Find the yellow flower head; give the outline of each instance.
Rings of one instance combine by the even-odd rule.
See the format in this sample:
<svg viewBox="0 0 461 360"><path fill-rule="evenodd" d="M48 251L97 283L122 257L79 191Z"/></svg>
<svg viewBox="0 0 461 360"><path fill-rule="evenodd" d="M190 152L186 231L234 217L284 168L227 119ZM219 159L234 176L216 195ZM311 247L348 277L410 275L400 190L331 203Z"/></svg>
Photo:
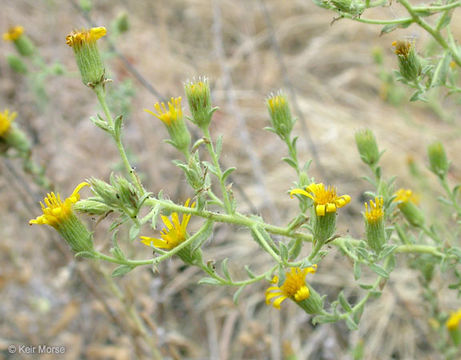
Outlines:
<svg viewBox="0 0 461 360"><path fill-rule="evenodd" d="M2 114L0 111L0 137L2 136L10 129L12 121L16 118L17 114L18 113L14 112L10 113L8 109L5 109Z"/></svg>
<svg viewBox="0 0 461 360"><path fill-rule="evenodd" d="M411 42L404 40L406 41L394 41L391 45L395 47L395 54L399 55L400 56L408 57L409 54L412 47L413 46Z"/></svg>
<svg viewBox="0 0 461 360"><path fill-rule="evenodd" d="M55 228L58 228L60 224L68 218L73 213L72 208L73 204L80 200L79 191L85 186L89 186L88 182L83 182L78 185L70 196L62 202L59 192L57 195L53 192L47 194L47 195L44 199L44 203L40 202L43 214L34 219L30 220L28 224L44 224L49 225Z"/></svg>
<svg viewBox="0 0 461 360"><path fill-rule="evenodd" d="M66 38L66 44L73 48L82 46L84 44L93 43L100 38L106 35L106 27L96 27L88 30L87 29L83 29L79 31L77 30L72 31Z"/></svg>
<svg viewBox="0 0 461 360"><path fill-rule="evenodd" d="M330 186L326 189L323 183L315 184L315 183L306 187L306 190L300 189L295 189L290 192L290 196L297 194L303 195L310 198L314 201L315 208L317 216L325 216L326 213L335 213L337 209L347 205L352 198L348 195L337 196L336 189Z"/></svg>
<svg viewBox="0 0 461 360"><path fill-rule="evenodd" d="M418 204L419 200L418 196L413 193L412 190L400 188L394 195L397 197L392 201L400 203L399 204L411 202L415 204Z"/></svg>
<svg viewBox="0 0 461 360"><path fill-rule="evenodd" d="M6 41L14 41L18 39L23 33L24 32L24 28L21 26L14 26L10 28L9 28L8 32L4 33L3 36L3 40Z"/></svg>
<svg viewBox="0 0 461 360"><path fill-rule="evenodd" d="M161 230L161 239L142 236L141 235L142 243L148 246L153 246L157 248L170 250L174 248L186 240L187 236L187 226L189 221L191 217L191 214L183 214L181 223L179 220L179 216L177 212L173 212L171 216L172 223L168 217L162 215L161 217L166 227ZM187 199L184 205L185 207L189 207L190 199ZM191 204L191 208L195 208L195 203Z"/></svg>
<svg viewBox="0 0 461 360"><path fill-rule="evenodd" d="M461 308L455 312L452 312L446 323L446 326L448 330L453 330L457 329L457 328L461 322Z"/></svg>
<svg viewBox="0 0 461 360"><path fill-rule="evenodd" d="M312 265L314 266L302 269L297 267L295 268L291 268L290 272L286 272L286 277L284 282L281 286L275 285L270 287L266 291L266 304L270 304L270 301L275 298L274 302L272 304L275 308L280 309L280 305L285 299L289 298L297 302L308 299L310 295L310 291L305 282L305 278L308 273L315 273L318 265ZM271 282L276 285L279 280L275 275Z"/></svg>
<svg viewBox="0 0 461 360"><path fill-rule="evenodd" d="M382 198L375 197L375 201L370 200L370 204L369 208L367 203L365 203L365 217L368 223L372 223L373 224L378 223L382 219L384 215L383 202L383 198L381 197Z"/></svg>
<svg viewBox="0 0 461 360"><path fill-rule="evenodd" d="M145 109L145 111L156 117L168 126L171 125L177 121L182 118L181 97L173 98L168 102L168 110L165 103L156 103L154 106L155 112Z"/></svg>
<svg viewBox="0 0 461 360"><path fill-rule="evenodd" d="M268 98L267 103L272 113L273 112L277 111L279 108L283 108L287 106L287 101L286 97L282 94L281 93L272 96Z"/></svg>

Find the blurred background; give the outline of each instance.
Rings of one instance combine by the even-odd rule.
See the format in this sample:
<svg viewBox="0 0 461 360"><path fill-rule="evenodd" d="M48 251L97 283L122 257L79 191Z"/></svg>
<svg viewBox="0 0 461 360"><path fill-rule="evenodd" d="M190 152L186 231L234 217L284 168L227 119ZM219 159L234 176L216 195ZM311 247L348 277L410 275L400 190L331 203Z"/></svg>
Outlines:
<svg viewBox="0 0 461 360"><path fill-rule="evenodd" d="M94 26L107 26L108 36L99 41L108 71L110 104L115 114L124 113L124 142L146 188L156 194L161 190L178 204L193 195L180 170L171 163L181 155L162 140L168 135L160 121L143 111L159 101L183 95L183 81L205 74L210 80L214 102L220 109L213 118L212 136L223 135L223 166L238 166L231 179L241 212L261 214L267 222L283 226L297 211L297 203L287 195L297 174L280 159L286 155L286 146L274 135L262 129L269 125L265 99L272 91L285 90L298 121L294 131L299 135L298 150L301 160L313 159L310 173L317 181L337 186L339 194L351 194L352 204L339 211L338 234L362 237L363 192L371 188L361 177L368 174L355 149L354 132L365 126L374 131L381 149L387 150L381 160L385 177L397 175L397 187L410 187L421 192L421 204L436 220L439 209L436 192L422 192L435 181L426 168L426 145L436 139L442 140L453 163L450 172L451 181L460 181L459 104L440 93L432 93L428 103L409 103L411 92L391 78L397 64L391 42L411 37L420 53L430 54L435 45L414 27L380 36L380 27L345 20L333 21L335 15L306 0L255 0L59 1L3 1L0 19L2 33L11 26L22 25L47 64L60 63L66 71L63 75L25 76L12 71L5 58L15 50L10 42L0 42L0 107L18 112L17 123L27 132L34 145L34 160L46 167L46 174L58 192L67 197L78 183L92 176L108 181L110 174L120 169L117 151L110 138L88 120L101 110L93 93L81 83L72 49L65 44L65 37L71 30ZM195 284L203 275L197 269L184 267L177 259L162 263L157 274L148 267L138 268L112 283L121 290L116 296L103 277L114 267L74 258L64 243L49 228L28 225L28 220L40 214L38 203L47 192L34 184L15 159L0 159L0 359L32 357L7 353L8 344L45 344L66 346L65 355L43 355L40 359L149 359L148 346L126 317L135 306L148 332L168 359L439 359L437 345L417 279L418 273L405 266L405 258L399 258L399 268L394 271L381 297L369 302L358 331L349 331L344 323L312 326L307 315L290 302L279 311L264 304L264 291L269 283L259 283L245 288L237 305L231 300L235 290ZM212 239L205 249L205 258L219 262L228 256L230 270L238 280L246 277L242 266L249 263L256 273L267 270L271 259L259 249L246 230L218 224ZM310 281L317 291L333 300L342 289L353 304L363 294L353 280L352 264L333 248ZM87 217L99 250L108 251L110 244L109 226L115 217L103 220ZM367 11L367 18L395 18L405 14L397 3L389 7ZM121 246L134 258L148 258L152 251L136 240L133 244L120 240ZM445 309L460 307L453 293L443 290L438 296ZM459 40L461 33L461 21L455 16L452 29ZM441 289L447 286L442 274L436 274ZM191 229L199 227L200 219L191 219ZM127 21L127 28L120 28L120 21ZM147 228L142 233L156 234Z"/></svg>

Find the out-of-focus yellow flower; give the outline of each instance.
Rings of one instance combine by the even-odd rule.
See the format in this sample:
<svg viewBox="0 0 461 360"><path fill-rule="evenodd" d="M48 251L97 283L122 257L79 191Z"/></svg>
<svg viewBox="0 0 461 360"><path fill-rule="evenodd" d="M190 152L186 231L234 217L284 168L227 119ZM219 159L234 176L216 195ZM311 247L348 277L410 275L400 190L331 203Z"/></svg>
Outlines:
<svg viewBox="0 0 461 360"><path fill-rule="evenodd" d="M396 198L392 201L400 203L399 204L411 202L417 205L419 202L419 197L413 193L411 189L405 189L401 188L395 193L396 197Z"/></svg>
<svg viewBox="0 0 461 360"><path fill-rule="evenodd" d="M266 304L270 304L271 300L275 298L274 302L272 304L275 308L280 309L280 305L285 299L289 298L297 302L308 299L310 295L310 291L305 282L305 278L308 273L315 273L318 265L312 265L314 266L302 269L297 267L295 268L291 268L290 272L287 272L284 283L280 286L276 285L270 287L266 291ZM271 282L277 284L279 280L278 276L274 276Z"/></svg>
<svg viewBox="0 0 461 360"><path fill-rule="evenodd" d="M14 41L18 39L23 33L24 32L24 28L21 26L14 26L10 28L9 28L8 32L4 33L3 36L3 40L6 41Z"/></svg>
<svg viewBox="0 0 461 360"><path fill-rule="evenodd" d="M461 308L456 311L457 312L452 312L446 323L446 328L447 326L448 330L456 330L461 322Z"/></svg>
<svg viewBox="0 0 461 360"><path fill-rule="evenodd" d="M404 40L406 41L402 41L398 40L400 41L394 41L391 45L395 47L395 54L398 55L406 57L408 57L409 54L412 47L413 46L411 42Z"/></svg>
<svg viewBox="0 0 461 360"><path fill-rule="evenodd" d="M88 30L87 29L77 30L72 31L66 38L66 44L74 48L82 46L84 44L93 43L100 38L106 35L106 31L107 32L105 27L95 27Z"/></svg>
<svg viewBox="0 0 461 360"><path fill-rule="evenodd" d="M156 117L162 121L168 127L175 123L180 119L182 119L181 97L174 98L172 97L168 104L168 109L164 103L156 103L154 106L155 112L145 109L145 111Z"/></svg>
<svg viewBox="0 0 461 360"><path fill-rule="evenodd" d="M303 195L310 198L314 201L315 208L317 216L325 216L326 213L335 213L337 209L342 207L346 205L350 202L351 198L349 195L338 196L335 188L330 185L327 189L322 183L316 184L315 183L306 187L306 190L300 189L295 189L290 192L290 196L297 194Z"/></svg>
<svg viewBox="0 0 461 360"><path fill-rule="evenodd" d="M148 246L153 246L157 248L170 250L174 248L186 240L187 236L187 226L189 221L191 217L191 214L183 214L181 223L179 220L179 216L177 212L173 212L171 215L172 222L167 216L161 216L166 228L161 230L161 238L156 238L141 236L142 243ZM184 205L185 207L189 207L190 200L191 199L187 199ZM195 202L190 207L193 208L195 207Z"/></svg>
<svg viewBox="0 0 461 360"><path fill-rule="evenodd" d="M46 224L58 229L60 225L64 222L73 214L72 205L81 199L80 198L79 191L85 186L89 186L88 182L83 182L78 185L70 196L63 201L62 201L59 192L57 195L53 192L47 194L47 195L44 199L44 203L40 202L43 214L34 219L30 220L28 224L40 224L38 225Z"/></svg>
<svg viewBox="0 0 461 360"><path fill-rule="evenodd" d="M368 222L368 223L373 224L377 223L382 220L384 215L383 204L383 200L382 196L381 198L376 197L374 203L371 199L369 208L367 203L365 203L365 217Z"/></svg>
<svg viewBox="0 0 461 360"><path fill-rule="evenodd" d="M2 112L0 112L0 137L7 133L11 126L12 121L16 118L17 114L18 113L14 112L10 113L8 109L6 109Z"/></svg>

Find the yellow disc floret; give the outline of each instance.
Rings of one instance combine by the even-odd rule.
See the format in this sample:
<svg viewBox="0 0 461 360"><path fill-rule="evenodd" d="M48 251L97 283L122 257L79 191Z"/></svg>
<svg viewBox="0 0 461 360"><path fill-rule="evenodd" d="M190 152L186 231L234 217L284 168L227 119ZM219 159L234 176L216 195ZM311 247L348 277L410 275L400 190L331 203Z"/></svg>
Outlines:
<svg viewBox="0 0 461 360"><path fill-rule="evenodd" d="M10 128L11 126L12 121L16 118L17 114L18 113L14 112L10 113L8 109L6 109L1 113L0 111L0 137L4 136Z"/></svg>
<svg viewBox="0 0 461 360"><path fill-rule="evenodd" d="M168 109L164 102L160 103L156 103L154 106L155 112L145 109L145 111L156 117L168 126L170 126L177 121L182 118L181 97L174 98L172 97L168 104Z"/></svg>
<svg viewBox="0 0 461 360"><path fill-rule="evenodd" d="M303 195L310 198L314 201L315 208L317 216L325 216L326 213L335 213L337 209L342 207L346 205L350 202L351 198L349 195L338 196L335 188L330 185L327 189L322 183L316 184L315 183L307 186L305 190L301 189L295 189L290 192L290 196L297 194Z"/></svg>
<svg viewBox="0 0 461 360"><path fill-rule="evenodd" d="M170 250L174 248L186 240L187 236L187 226L191 217L191 214L183 214L181 223L179 220L179 216L177 212L173 212L171 215L171 220L165 216L161 216L166 228L161 230L161 238L154 238L143 236L141 235L142 243L148 246L153 246L157 248ZM189 207L190 199L187 199L184 205L185 207ZM195 208L195 203L191 204L191 208Z"/></svg>
<svg viewBox="0 0 461 360"><path fill-rule="evenodd" d="M87 29L77 30L72 31L66 38L66 42L68 46L75 47L79 47L86 43L93 43L100 38L106 35L106 27L95 27L88 30Z"/></svg>
<svg viewBox="0 0 461 360"><path fill-rule="evenodd" d="M285 299L290 298L297 302L308 299L310 295L310 291L305 282L305 278L308 273L315 273L318 265L312 265L314 266L302 269L297 267L295 268L291 268L290 272L287 271L284 283L280 286L277 285L269 287L266 291L266 304L270 304L270 301L275 298L274 302L272 304L275 308L280 309L280 305ZM275 275L271 282L276 285L280 279Z"/></svg>
<svg viewBox="0 0 461 360"><path fill-rule="evenodd" d="M377 223L382 219L384 215L383 204L383 198L381 198L375 197L375 201L370 200L370 203L369 208L367 203L365 203L365 217L368 222L372 224Z"/></svg>
<svg viewBox="0 0 461 360"><path fill-rule="evenodd" d="M24 28L21 26L14 26L10 28L9 28L8 32L4 33L3 36L3 40L8 41L14 41L18 39L23 33L24 32Z"/></svg>
<svg viewBox="0 0 461 360"><path fill-rule="evenodd" d="M40 202L43 214L34 219L30 220L28 224L44 224L49 225L55 228L58 228L60 224L68 218L73 213L72 206L75 203L80 200L79 191L85 186L89 186L89 183L83 182L78 185L70 196L62 202L59 192L57 195L53 192L47 194L47 195L44 199L44 203Z"/></svg>
<svg viewBox="0 0 461 360"><path fill-rule="evenodd" d="M409 54L412 47L412 43L408 41L394 41L391 45L395 47L395 54L401 56L408 57Z"/></svg>

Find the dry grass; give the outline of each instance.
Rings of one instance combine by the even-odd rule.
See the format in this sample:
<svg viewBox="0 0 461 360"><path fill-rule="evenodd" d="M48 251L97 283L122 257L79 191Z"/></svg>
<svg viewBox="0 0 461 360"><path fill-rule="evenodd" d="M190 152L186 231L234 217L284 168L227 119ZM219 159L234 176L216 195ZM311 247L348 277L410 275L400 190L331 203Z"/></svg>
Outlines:
<svg viewBox="0 0 461 360"><path fill-rule="evenodd" d="M313 163L312 176L337 185L341 193L352 194L353 204L339 217L339 231L361 237L360 213L366 184L359 178L365 171L356 152L353 137L355 130L366 125L374 131L382 148L387 149L382 164L386 174L399 176L399 185L413 185L405 162L410 155L424 171L425 145L434 138L443 139L453 160L461 149L458 124L443 122L433 111L420 104L394 108L379 97L381 84L370 52L377 46L383 48L389 69L396 66L389 43L397 37L417 33L419 47L427 40L415 27L379 38L379 29L343 20L330 25L333 15L314 6L309 0L265 1L287 73L281 67L261 1L223 1L189 0L131 2L99 0L90 15L98 25L108 25L121 10L128 13L132 29L117 40L117 48L163 96L182 95L182 81L204 73L212 79L215 103L221 107L212 124L213 135L224 134L224 164L239 166L232 181L246 192L238 193L242 211L248 211L248 199L268 221L283 225L297 209L286 193L295 177L292 170L280 161L286 150L278 139L261 129L268 124L264 98L271 91L291 84L307 127L297 125L301 158L306 160L312 157L306 135L307 129L315 145L322 166ZM141 267L117 281L129 303L135 304L149 330L171 359L282 359L293 350L298 359L352 359L350 349L363 342L365 359L438 359L415 271L406 269L401 258L402 269L394 272L380 299L372 300L364 314L359 332L350 332L343 323L313 327L297 307L289 303L279 312L263 304L265 283L246 288L238 305L232 303L232 290L194 285L201 276L195 269L183 268L178 260L162 264L159 275ZM146 346L126 323L124 305L110 293L96 265L73 259L67 250L59 251L59 240L47 229L28 226L26 221L37 214L36 202L44 192L33 185L14 161L0 161L0 294L0 359L9 358L5 347L10 343L66 345L65 359L119 359L146 358ZM47 174L59 191L67 195L78 182L93 175L106 180L117 161L117 153L108 138L87 119L99 110L91 92L80 84L71 50L65 45L64 37L71 29L89 25L68 1L35 1L19 0L2 5L1 30L12 24L23 24L47 62L60 61L73 71L73 76L50 78L46 86L50 101L39 111L24 79L10 70L3 55L0 59L0 105L19 111L18 121L35 140L35 159L47 166ZM125 124L125 142L135 157L137 169L144 175L146 187L154 192L162 190L178 203L191 194L180 172L170 162L178 155L162 140L167 134L157 121L142 111L158 100L135 81L136 93L132 101L132 112ZM229 256L234 277L244 277L241 264L252 262L252 269L266 269L269 258L260 252L244 230L220 225L205 250L206 258L218 261ZM337 251L332 251L321 265L312 283L332 301L342 288L352 300L361 295L353 281L351 264ZM115 85L131 75L118 57L108 59ZM109 237L104 233L109 221L96 226L91 218L99 249L109 250ZM442 289L447 280L439 275L441 305L447 310L455 307L454 294ZM132 256L147 257L149 249L135 244ZM376 16L396 16L401 9L394 5ZM446 114L457 114L453 103L443 99ZM461 176L459 165L453 164L451 178L459 181ZM12 52L11 44L0 43L0 55ZM428 209L435 206L433 193L424 196Z"/></svg>

